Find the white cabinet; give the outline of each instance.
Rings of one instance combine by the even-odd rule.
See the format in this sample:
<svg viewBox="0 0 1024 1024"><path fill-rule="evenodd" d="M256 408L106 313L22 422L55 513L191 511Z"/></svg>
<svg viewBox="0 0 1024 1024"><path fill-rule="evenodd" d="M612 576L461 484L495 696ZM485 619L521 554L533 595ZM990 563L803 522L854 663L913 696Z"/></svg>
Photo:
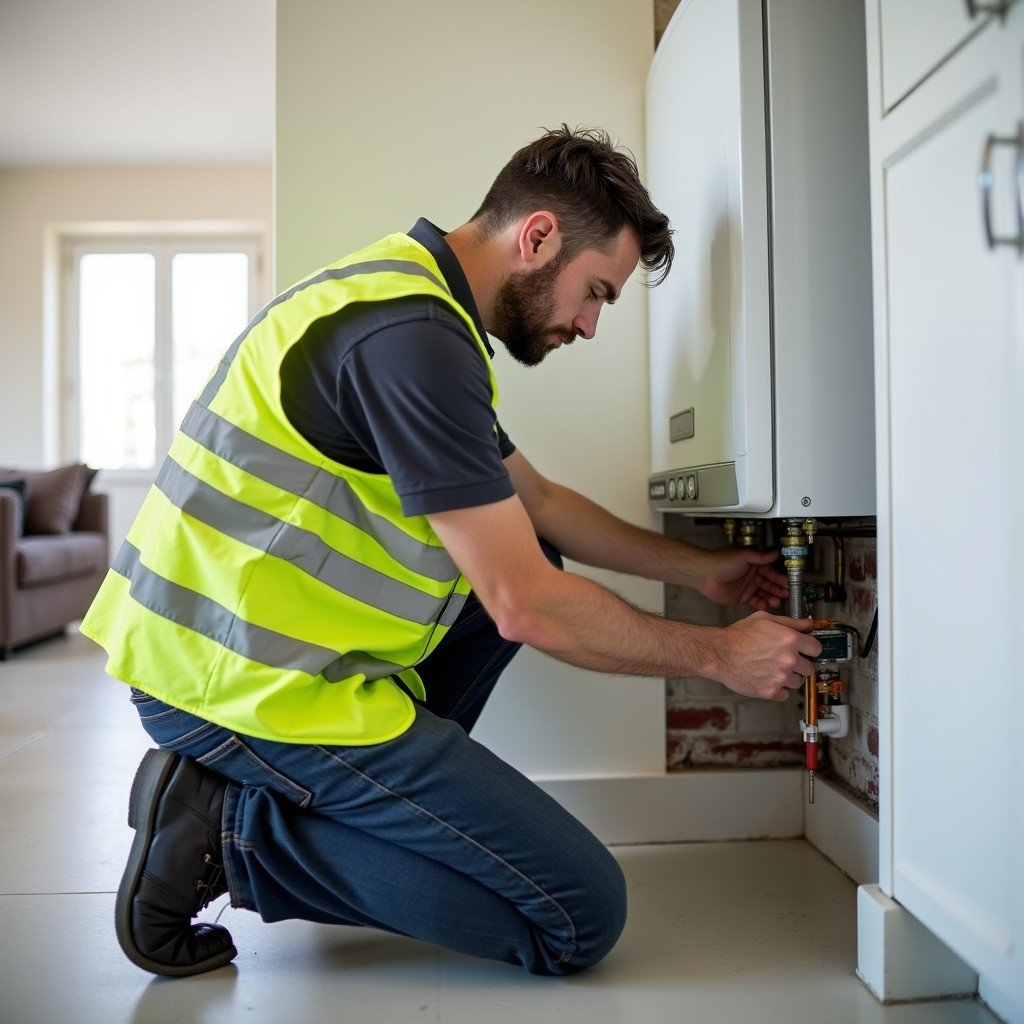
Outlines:
<svg viewBox="0 0 1024 1024"><path fill-rule="evenodd" d="M1024 232L1024 2L1017 2L1003 19L985 13L970 21L965 4L867 0L879 486L880 723L883 782L880 805L880 888L937 936L982 977L982 996L1011 1021L1024 1020L1024 664L1021 656L1024 486L1024 249L988 245L983 207L987 205L992 234L1009 238ZM983 195L980 172L989 137L990 189Z"/></svg>
<svg viewBox="0 0 1024 1024"><path fill-rule="evenodd" d="M972 17L965 0L890 0L880 0L879 9L880 35L877 43L880 53L880 76L883 110L887 112L933 71L974 33L985 27L985 17Z"/></svg>

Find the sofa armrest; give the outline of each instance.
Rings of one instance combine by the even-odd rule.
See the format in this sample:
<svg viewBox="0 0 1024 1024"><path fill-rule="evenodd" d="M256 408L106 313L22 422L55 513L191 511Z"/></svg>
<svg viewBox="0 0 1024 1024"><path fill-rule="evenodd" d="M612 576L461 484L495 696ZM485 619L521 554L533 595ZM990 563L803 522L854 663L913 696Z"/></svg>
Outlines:
<svg viewBox="0 0 1024 1024"><path fill-rule="evenodd" d="M82 531L97 532L108 536L109 499L107 493L86 491L82 497L76 522L72 528L76 531Z"/></svg>
<svg viewBox="0 0 1024 1024"><path fill-rule="evenodd" d="M10 638L17 560L17 545L20 534L20 522L21 512L19 496L4 489L0 489L0 650L8 646Z"/></svg>
<svg viewBox="0 0 1024 1024"><path fill-rule="evenodd" d="M21 533L21 520L22 512L20 496L6 489L0 489L0 567L4 567L9 564L13 567L17 544Z"/></svg>

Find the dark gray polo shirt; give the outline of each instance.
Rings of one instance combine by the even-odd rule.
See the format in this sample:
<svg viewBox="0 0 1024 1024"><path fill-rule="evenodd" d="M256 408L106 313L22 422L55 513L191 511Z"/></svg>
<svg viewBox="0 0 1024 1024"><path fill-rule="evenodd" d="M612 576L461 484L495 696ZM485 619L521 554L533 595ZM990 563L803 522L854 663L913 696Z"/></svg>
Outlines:
<svg viewBox="0 0 1024 1024"><path fill-rule="evenodd" d="M316 321L286 355L281 372L281 398L286 415L302 436L329 458L361 470L389 475L407 515L424 514L491 503L511 496L515 492L502 460L515 450L491 409L487 366L475 340L455 313L432 298L419 296L378 303L358 304ZM470 315L493 355L464 272L440 229L423 218L408 233L434 256L455 298Z"/></svg>

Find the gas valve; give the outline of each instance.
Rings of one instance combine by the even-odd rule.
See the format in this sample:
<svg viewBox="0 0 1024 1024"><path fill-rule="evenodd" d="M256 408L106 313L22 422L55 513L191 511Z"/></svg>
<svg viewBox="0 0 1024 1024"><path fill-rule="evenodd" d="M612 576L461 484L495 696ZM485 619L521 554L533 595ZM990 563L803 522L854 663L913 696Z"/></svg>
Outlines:
<svg viewBox="0 0 1024 1024"><path fill-rule="evenodd" d="M808 803L814 803L814 774L819 766L820 737L827 736L842 738L848 734L850 721L850 708L843 700L846 685L840 676L839 665L852 662L857 652L856 632L851 628L833 620L820 620L813 622L810 633L818 639L822 646L820 654L814 659L816 667L804 682L805 719L801 719L800 724L805 744L805 765L808 772Z"/></svg>

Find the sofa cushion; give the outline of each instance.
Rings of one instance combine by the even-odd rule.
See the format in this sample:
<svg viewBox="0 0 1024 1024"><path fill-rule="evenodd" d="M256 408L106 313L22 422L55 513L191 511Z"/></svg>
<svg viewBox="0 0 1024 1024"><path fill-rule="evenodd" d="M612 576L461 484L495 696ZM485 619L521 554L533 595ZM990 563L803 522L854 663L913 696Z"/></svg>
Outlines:
<svg viewBox="0 0 1024 1024"><path fill-rule="evenodd" d="M17 534L19 538L24 532L26 499L26 482L24 477L0 474L0 488L7 490L15 495L18 507L17 520Z"/></svg>
<svg viewBox="0 0 1024 1024"><path fill-rule="evenodd" d="M77 532L58 536L25 536L18 542L16 575L18 586L24 588L48 584L106 569L108 562L106 538L100 533Z"/></svg>
<svg viewBox="0 0 1024 1024"><path fill-rule="evenodd" d="M27 475L27 502L25 524L26 535L55 534L65 534L70 531L78 515L80 501L89 478L88 469L84 464L78 463L59 467L48 471L35 472Z"/></svg>

